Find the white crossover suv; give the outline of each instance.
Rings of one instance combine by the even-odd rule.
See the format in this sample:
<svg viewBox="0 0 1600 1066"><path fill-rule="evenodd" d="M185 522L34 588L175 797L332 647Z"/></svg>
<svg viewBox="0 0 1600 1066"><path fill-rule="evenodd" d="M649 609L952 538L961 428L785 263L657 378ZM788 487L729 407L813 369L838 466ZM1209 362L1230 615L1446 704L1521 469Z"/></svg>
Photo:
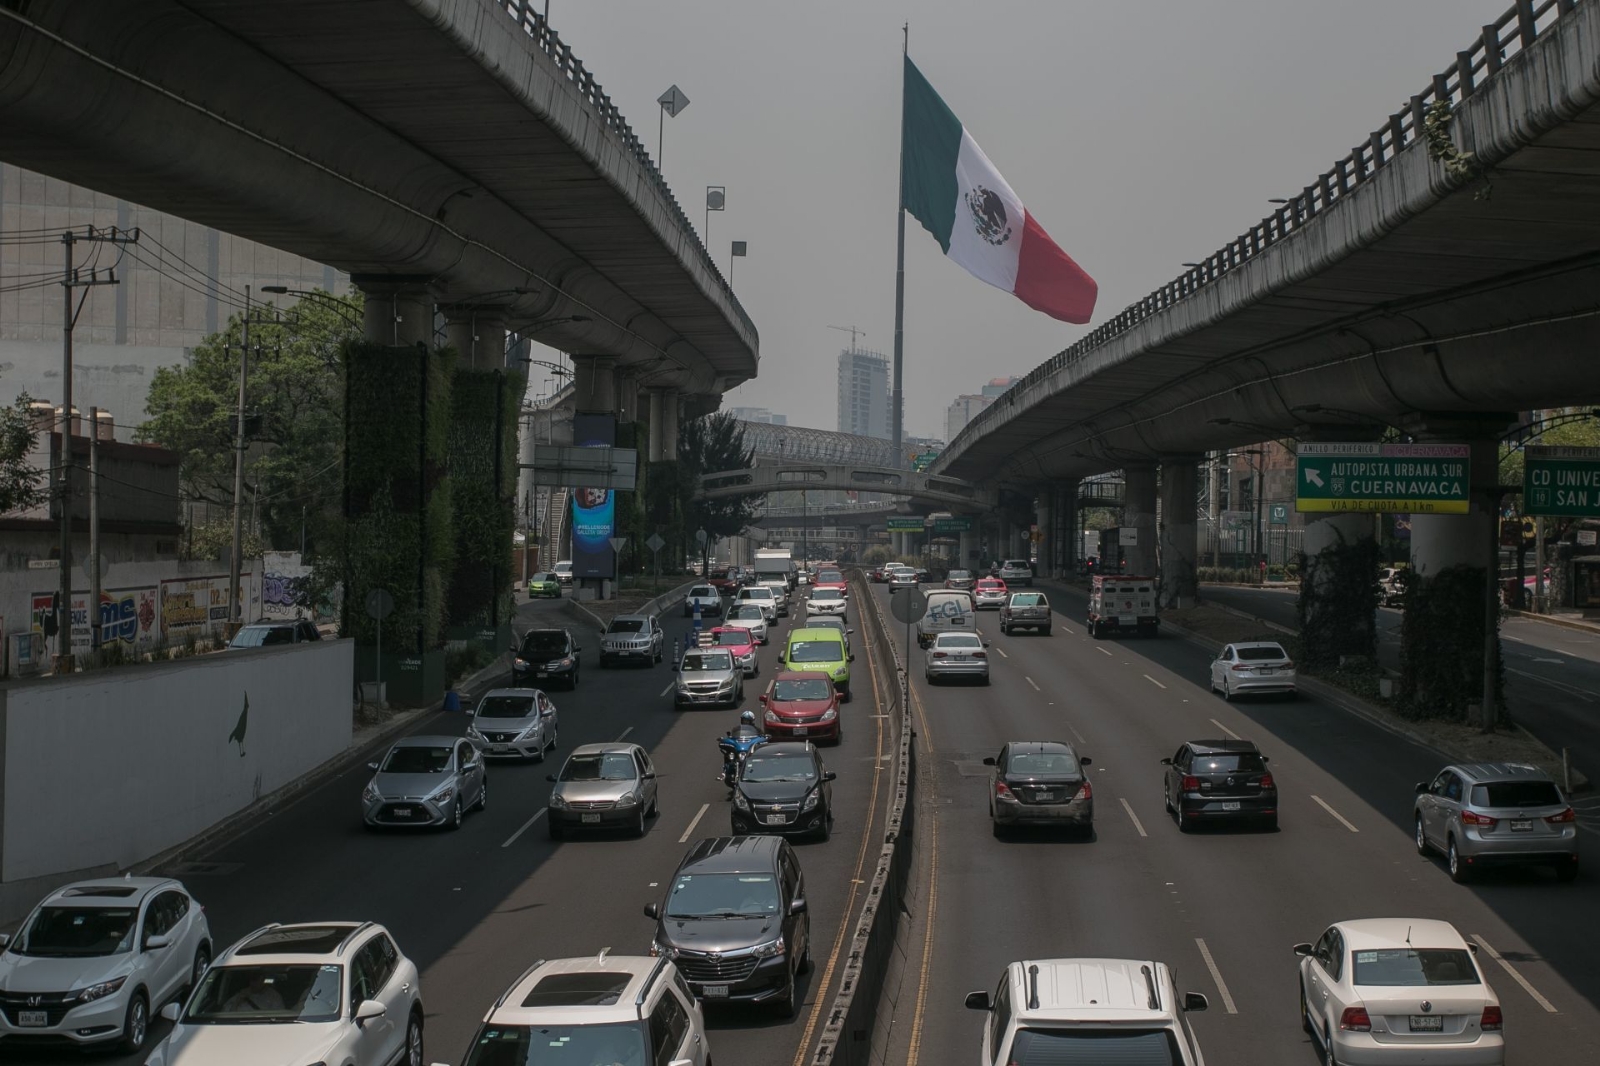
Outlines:
<svg viewBox="0 0 1600 1066"><path fill-rule="evenodd" d="M185 1006L169 1005L161 1014L176 1023L167 1038L153 1050L145 1066L276 1066L317 1063L351 1066L423 1066L423 1008L417 967L401 953L389 933L376 923L332 922L290 925L270 924L248 935L216 959Z"/></svg>

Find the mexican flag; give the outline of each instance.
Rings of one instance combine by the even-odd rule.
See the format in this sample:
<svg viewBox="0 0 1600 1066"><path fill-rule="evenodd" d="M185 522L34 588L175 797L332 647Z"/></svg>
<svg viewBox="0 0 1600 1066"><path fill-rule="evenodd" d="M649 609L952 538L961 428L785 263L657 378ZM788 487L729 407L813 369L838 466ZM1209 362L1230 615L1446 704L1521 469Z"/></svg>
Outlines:
<svg viewBox="0 0 1600 1066"><path fill-rule="evenodd" d="M1063 322L1086 323L1091 319L1098 286L1045 232L944 101L908 57L904 61L901 205L937 239L947 256L979 279L1015 295L1029 306Z"/></svg>

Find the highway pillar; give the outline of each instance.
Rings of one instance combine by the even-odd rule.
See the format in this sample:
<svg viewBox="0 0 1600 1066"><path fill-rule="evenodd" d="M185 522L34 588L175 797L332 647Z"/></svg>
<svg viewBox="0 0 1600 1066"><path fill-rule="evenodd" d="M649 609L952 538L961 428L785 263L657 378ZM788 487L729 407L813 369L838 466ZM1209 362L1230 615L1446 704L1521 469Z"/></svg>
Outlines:
<svg viewBox="0 0 1600 1066"><path fill-rule="evenodd" d="M578 354L571 356L574 368L574 410L583 413L616 413L617 407L615 357L603 355L586 355Z"/></svg>
<svg viewBox="0 0 1600 1066"><path fill-rule="evenodd" d="M1047 482L1039 491L1036 506L1036 523L1038 527L1039 539L1037 543L1038 555L1036 565L1036 573L1043 577L1054 577L1054 549L1055 515L1054 486Z"/></svg>
<svg viewBox="0 0 1600 1066"><path fill-rule="evenodd" d="M1078 533L1078 510L1077 503L1080 483L1078 479L1069 479L1062 482L1058 491L1059 505L1056 521L1056 541L1059 558L1057 577L1069 578L1077 572L1081 539Z"/></svg>
<svg viewBox="0 0 1600 1066"><path fill-rule="evenodd" d="M1160 528L1160 569L1158 585L1161 607L1182 608L1193 606L1197 596L1196 570L1198 550L1196 511L1198 488L1198 458L1184 457L1162 461L1160 472L1161 523Z"/></svg>
<svg viewBox="0 0 1600 1066"><path fill-rule="evenodd" d="M619 422L629 423L638 421L641 414L639 402L639 389L637 379L629 374L618 372L615 376L615 385L617 393L617 414Z"/></svg>
<svg viewBox="0 0 1600 1066"><path fill-rule="evenodd" d="M505 367L505 325L499 309L452 305L441 309L445 316L446 342L457 354L458 366L474 369L500 369Z"/></svg>
<svg viewBox="0 0 1600 1066"><path fill-rule="evenodd" d="M1373 658L1376 654L1375 614L1377 603L1375 584L1379 551L1374 535L1377 519L1370 513L1307 512L1300 566L1299 617L1302 641L1301 659L1308 668L1336 669L1344 657ZM1340 425L1309 425L1297 427L1296 436L1302 442L1329 443L1359 443L1380 440L1384 426Z"/></svg>
<svg viewBox="0 0 1600 1066"><path fill-rule="evenodd" d="M1125 548L1123 572L1132 575L1155 577L1157 569L1156 555L1157 543L1157 470L1155 464L1138 464L1125 467L1125 492L1122 524L1135 530L1136 543Z"/></svg>
<svg viewBox="0 0 1600 1066"><path fill-rule="evenodd" d="M368 279L358 275L350 279L364 294L363 328L366 339L371 342L396 347L423 344L431 348L433 340L434 301L423 284L380 278Z"/></svg>

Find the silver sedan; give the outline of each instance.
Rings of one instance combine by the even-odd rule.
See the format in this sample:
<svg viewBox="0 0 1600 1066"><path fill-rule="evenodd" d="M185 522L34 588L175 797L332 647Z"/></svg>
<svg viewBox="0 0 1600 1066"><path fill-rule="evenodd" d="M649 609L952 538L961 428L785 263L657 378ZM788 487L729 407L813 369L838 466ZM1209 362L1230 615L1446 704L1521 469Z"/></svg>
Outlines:
<svg viewBox="0 0 1600 1066"><path fill-rule="evenodd" d="M951 678L974 678L985 684L989 684L989 665L986 650L990 643L971 632L945 632L939 634L928 647L925 653L925 678L930 683Z"/></svg>
<svg viewBox="0 0 1600 1066"><path fill-rule="evenodd" d="M484 756L544 759L547 751L556 747L558 738L558 714L554 704L543 691L531 688L504 688L492 690L485 694L473 712L466 736Z"/></svg>
<svg viewBox="0 0 1600 1066"><path fill-rule="evenodd" d="M444 736L411 736L396 742L381 761L367 764L376 773L361 794L365 824L370 827L411 826L446 826L459 829L465 810L486 807L487 787L484 761L471 742L463 738Z"/></svg>
<svg viewBox="0 0 1600 1066"><path fill-rule="evenodd" d="M573 750L559 774L548 775L554 785L548 805L548 829L552 839L560 839L569 828L629 828L638 836L644 835L646 819L658 813L658 795L656 773L650 758L640 745L628 743L600 743L579 746Z"/></svg>

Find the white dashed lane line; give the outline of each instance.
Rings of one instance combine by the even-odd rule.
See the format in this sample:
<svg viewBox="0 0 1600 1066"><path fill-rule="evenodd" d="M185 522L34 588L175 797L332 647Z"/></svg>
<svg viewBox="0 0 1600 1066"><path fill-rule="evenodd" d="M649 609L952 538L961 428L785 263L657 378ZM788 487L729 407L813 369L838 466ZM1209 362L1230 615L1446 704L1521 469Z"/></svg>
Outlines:
<svg viewBox="0 0 1600 1066"><path fill-rule="evenodd" d="M616 742L620 742L626 739L631 733L634 727L630 726L623 730L621 734L617 738Z"/></svg>
<svg viewBox="0 0 1600 1066"><path fill-rule="evenodd" d="M1003 658L1009 658L1006 652L1001 648L995 648L996 652Z"/></svg>
<svg viewBox="0 0 1600 1066"><path fill-rule="evenodd" d="M1103 647L1097 647L1096 651L1097 650L1111 658L1113 653L1109 650Z"/></svg>
<svg viewBox="0 0 1600 1066"><path fill-rule="evenodd" d="M1025 680L1037 691L1042 691L1038 685L1034 682L1032 678L1025 675Z"/></svg>
<svg viewBox="0 0 1600 1066"><path fill-rule="evenodd" d="M698 824L709 808L709 803L704 803L691 821L679 840L680 844L687 842Z"/></svg>
<svg viewBox="0 0 1600 1066"><path fill-rule="evenodd" d="M543 816L547 814L547 808L540 808L511 835L500 847L509 848L527 830Z"/></svg>
<svg viewBox="0 0 1600 1066"><path fill-rule="evenodd" d="M1136 829L1141 838L1147 838L1148 834L1131 806L1126 799L1119 797L1120 802Z"/></svg>
<svg viewBox="0 0 1600 1066"><path fill-rule="evenodd" d="M1148 674L1144 674L1145 679L1156 685L1158 687L1164 690L1168 687Z"/></svg>
<svg viewBox="0 0 1600 1066"><path fill-rule="evenodd" d="M1237 1014L1237 1008L1210 951L1203 939L1195 937L1195 942L1216 985L1226 1011L1230 1014Z"/></svg>
<svg viewBox="0 0 1600 1066"><path fill-rule="evenodd" d="M1558 1013L1557 1008L1539 992L1534 987L1512 964L1505 959L1478 934L1474 933L1472 938L1490 957L1496 961L1517 984L1547 1013Z"/></svg>
<svg viewBox="0 0 1600 1066"><path fill-rule="evenodd" d="M1310 797L1329 814L1333 817L1352 833L1358 833L1359 829L1340 814L1329 804L1320 797L1314 794Z"/></svg>
<svg viewBox="0 0 1600 1066"><path fill-rule="evenodd" d="M663 697L671 693L675 682L669 681L660 693L659 695Z"/></svg>
<svg viewBox="0 0 1600 1066"><path fill-rule="evenodd" d="M1242 739L1239 735L1230 729L1215 718L1211 718L1210 721L1230 737L1234 739Z"/></svg>

